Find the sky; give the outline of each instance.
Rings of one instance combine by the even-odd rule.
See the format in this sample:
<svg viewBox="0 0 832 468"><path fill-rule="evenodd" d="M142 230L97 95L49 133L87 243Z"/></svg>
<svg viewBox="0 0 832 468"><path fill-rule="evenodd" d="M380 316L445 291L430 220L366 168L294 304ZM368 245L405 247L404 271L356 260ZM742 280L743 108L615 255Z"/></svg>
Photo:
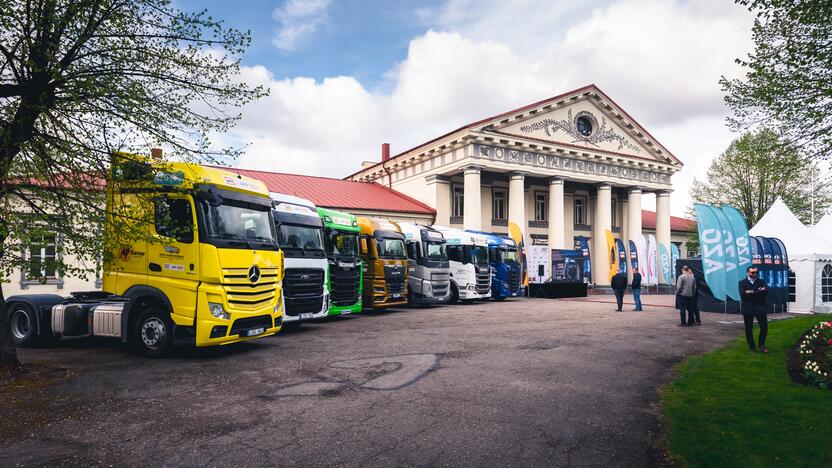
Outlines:
<svg viewBox="0 0 832 468"><path fill-rule="evenodd" d="M241 109L242 119L232 131L214 137L217 144L244 147L244 153L236 162L238 167L343 178L359 169L363 160L379 161L381 143L390 142L393 155L468 123L593 83L611 97L686 165L673 179L672 214L683 215L690 202L688 191L694 177L702 178L709 164L736 136L724 124L728 113L718 81L721 76L738 77L743 73L735 61L751 52L752 14L729 0L433 0L429 1L295 0L271 1L179 0L175 3L187 10L206 8L213 17L223 19L228 26L251 31L252 43L243 58L242 80L270 88L270 95ZM653 198L647 196L643 208L653 209Z"/></svg>

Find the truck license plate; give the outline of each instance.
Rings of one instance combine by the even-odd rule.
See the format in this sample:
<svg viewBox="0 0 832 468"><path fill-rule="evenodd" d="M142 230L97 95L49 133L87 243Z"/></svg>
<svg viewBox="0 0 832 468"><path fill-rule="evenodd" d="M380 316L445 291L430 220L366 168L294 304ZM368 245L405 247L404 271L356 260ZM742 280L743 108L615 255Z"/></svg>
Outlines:
<svg viewBox="0 0 832 468"><path fill-rule="evenodd" d="M299 317L302 320L311 319L313 316L313 314L311 313L301 313Z"/></svg>
<svg viewBox="0 0 832 468"><path fill-rule="evenodd" d="M345 310L340 313L343 315L347 315L352 313L352 311L350 310Z"/></svg>
<svg viewBox="0 0 832 468"><path fill-rule="evenodd" d="M393 298L400 298L401 296L401 294L399 293L392 293L391 296Z"/></svg>
<svg viewBox="0 0 832 468"><path fill-rule="evenodd" d="M251 329L246 332L247 337L248 336L255 336L261 334L265 332L265 328L264 327L260 327L260 328Z"/></svg>

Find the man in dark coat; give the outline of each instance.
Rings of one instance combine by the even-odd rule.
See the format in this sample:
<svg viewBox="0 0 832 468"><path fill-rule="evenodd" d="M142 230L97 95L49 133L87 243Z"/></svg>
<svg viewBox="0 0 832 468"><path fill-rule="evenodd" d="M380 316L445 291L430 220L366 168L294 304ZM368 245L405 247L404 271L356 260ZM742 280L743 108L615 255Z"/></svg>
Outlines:
<svg viewBox="0 0 832 468"><path fill-rule="evenodd" d="M634 311L642 311L642 306L640 298L640 293L642 277L637 267L633 267L633 277L631 285L635 308L634 306Z"/></svg>
<svg viewBox="0 0 832 468"><path fill-rule="evenodd" d="M760 328L758 341L760 350L764 353L768 352L765 343L767 332L767 288L766 283L757 277L758 271L754 265L747 268L747 277L739 282L738 286L741 297L741 309L744 319L746 339L751 351L756 352L755 344L753 334L753 323L756 318Z"/></svg>
<svg viewBox="0 0 832 468"><path fill-rule="evenodd" d="M610 283L615 295L617 304L617 312L621 312L623 304L623 298L626 290L627 284L627 278L625 274L618 272L612 278Z"/></svg>

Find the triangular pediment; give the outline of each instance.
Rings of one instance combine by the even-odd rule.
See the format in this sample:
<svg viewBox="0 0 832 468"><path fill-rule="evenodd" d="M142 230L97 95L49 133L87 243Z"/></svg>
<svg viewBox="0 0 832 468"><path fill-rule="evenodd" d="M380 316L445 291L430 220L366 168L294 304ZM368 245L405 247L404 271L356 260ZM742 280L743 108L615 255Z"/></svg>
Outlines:
<svg viewBox="0 0 832 468"><path fill-rule="evenodd" d="M600 151L681 166L680 162L661 145L641 126L594 85L590 85L568 94L559 96L501 115L489 122L484 122L479 131L508 135L530 140Z"/></svg>

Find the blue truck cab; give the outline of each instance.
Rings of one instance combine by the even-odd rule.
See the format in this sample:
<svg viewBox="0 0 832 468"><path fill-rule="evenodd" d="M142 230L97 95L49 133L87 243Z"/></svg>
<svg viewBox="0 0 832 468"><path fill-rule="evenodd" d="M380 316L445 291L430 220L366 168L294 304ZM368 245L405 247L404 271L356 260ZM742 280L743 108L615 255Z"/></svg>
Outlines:
<svg viewBox="0 0 832 468"><path fill-rule="evenodd" d="M502 301L509 297L524 296L524 289L521 280L521 267L515 240L495 234L475 231L468 231L481 234L487 238L489 263L492 271L492 297L497 301Z"/></svg>

